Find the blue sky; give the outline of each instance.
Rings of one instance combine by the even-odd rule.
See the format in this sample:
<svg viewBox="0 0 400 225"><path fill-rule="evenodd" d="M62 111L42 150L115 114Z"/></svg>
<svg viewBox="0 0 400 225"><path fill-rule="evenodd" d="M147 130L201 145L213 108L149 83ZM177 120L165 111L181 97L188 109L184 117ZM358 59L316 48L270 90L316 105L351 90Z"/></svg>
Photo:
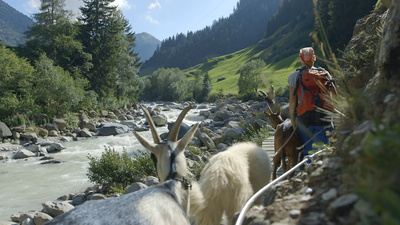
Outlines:
<svg viewBox="0 0 400 225"><path fill-rule="evenodd" d="M196 31L211 25L213 21L219 18L229 16L232 12L239 0L115 0L115 4L121 9L126 19L128 19L132 27L133 31L137 33L146 32L154 36L160 40L170 37L179 33L187 34L187 31ZM38 8L40 5L40 0L2 0L25 15L30 16L34 13L38 12ZM83 5L83 0L65 0L66 8L71 10L75 13L79 12L78 8Z"/></svg>

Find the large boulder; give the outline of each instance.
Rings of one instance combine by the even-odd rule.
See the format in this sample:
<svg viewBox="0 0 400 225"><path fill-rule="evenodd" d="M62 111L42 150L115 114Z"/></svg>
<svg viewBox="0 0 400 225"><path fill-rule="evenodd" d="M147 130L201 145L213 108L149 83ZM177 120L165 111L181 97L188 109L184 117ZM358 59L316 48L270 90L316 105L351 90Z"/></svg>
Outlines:
<svg viewBox="0 0 400 225"><path fill-rule="evenodd" d="M116 123L104 123L99 130L99 135L101 136L105 136L116 135L125 133L129 132L129 128L128 126Z"/></svg>
<svg viewBox="0 0 400 225"><path fill-rule="evenodd" d="M86 122L82 124L82 129L85 128L86 128L92 132L97 132L96 124L93 122L89 122L91 121L87 122Z"/></svg>
<svg viewBox="0 0 400 225"><path fill-rule="evenodd" d="M53 130L57 130L58 132L58 128L57 124L53 123L49 123L45 125L45 128L49 131Z"/></svg>
<svg viewBox="0 0 400 225"><path fill-rule="evenodd" d="M163 114L158 114L153 116L152 115L152 119L156 127L157 125L158 127L167 125L168 121L168 118Z"/></svg>
<svg viewBox="0 0 400 225"><path fill-rule="evenodd" d="M30 141L36 141L38 138L36 134L37 133L29 132L24 132L26 133L22 133L20 136L21 139L24 139Z"/></svg>
<svg viewBox="0 0 400 225"><path fill-rule="evenodd" d="M62 131L63 130L67 127L67 122L63 119L55 119L54 118L53 123L57 125L58 129L58 130Z"/></svg>
<svg viewBox="0 0 400 225"><path fill-rule="evenodd" d="M28 150L24 149L21 150L14 154L12 158L15 159L21 159L30 157L34 157L35 155L34 153Z"/></svg>
<svg viewBox="0 0 400 225"><path fill-rule="evenodd" d="M42 204L44 211L48 213L50 216L54 217L62 214L74 209L74 206L69 203L70 202L64 201L48 201L44 203L42 203Z"/></svg>
<svg viewBox="0 0 400 225"><path fill-rule="evenodd" d="M12 135L12 133L8 126L5 123L1 122L0 123L0 139L3 138L11 137Z"/></svg>
<svg viewBox="0 0 400 225"><path fill-rule="evenodd" d="M235 127L231 128L227 128L224 132L223 134L224 140L229 142L230 141L239 140L241 136L245 133L244 129L239 127Z"/></svg>
<svg viewBox="0 0 400 225"><path fill-rule="evenodd" d="M215 116L214 120L219 121L223 121L228 119L234 116L234 114L232 112L225 109L221 109L216 112L216 118Z"/></svg>
<svg viewBox="0 0 400 225"><path fill-rule="evenodd" d="M203 144L203 145L207 147L207 149L216 149L216 147L213 140L205 133L201 132L195 136L200 139L200 140Z"/></svg>
<svg viewBox="0 0 400 225"><path fill-rule="evenodd" d="M122 121L121 124L125 125L133 129L137 129L138 127L137 122L134 120L124 120L126 121Z"/></svg>
<svg viewBox="0 0 400 225"><path fill-rule="evenodd" d="M25 147L23 148L30 151L34 153L35 153L39 152L40 146L37 144L33 144L30 143L26 144L22 147Z"/></svg>
<svg viewBox="0 0 400 225"><path fill-rule="evenodd" d="M148 186L140 182L135 182L137 183L134 183L130 185L126 188L125 193L126 194L134 192L147 188Z"/></svg>
<svg viewBox="0 0 400 225"><path fill-rule="evenodd" d="M180 140L190 129L192 127L184 123L181 123L181 124L178 135L178 140ZM172 128L175 123L174 122L170 122L169 124L168 122L168 129L170 132Z"/></svg>
<svg viewBox="0 0 400 225"><path fill-rule="evenodd" d="M46 129L40 128L39 131L39 136L42 137L47 137L49 135L49 131Z"/></svg>
<svg viewBox="0 0 400 225"><path fill-rule="evenodd" d="M89 130L90 129L84 128L79 132L79 135L82 137L92 137L92 135Z"/></svg>
<svg viewBox="0 0 400 225"><path fill-rule="evenodd" d="M203 110L199 112L199 115L205 117L205 118L209 118L210 114L211 114L210 111L206 110Z"/></svg>
<svg viewBox="0 0 400 225"><path fill-rule="evenodd" d="M49 147L46 148L47 152L51 153L54 152L58 152L63 150L67 148L65 147L61 144L59 143L51 143Z"/></svg>
<svg viewBox="0 0 400 225"><path fill-rule="evenodd" d="M41 225L53 219L51 216L45 213L41 212L36 212L34 216L34 224L37 225Z"/></svg>

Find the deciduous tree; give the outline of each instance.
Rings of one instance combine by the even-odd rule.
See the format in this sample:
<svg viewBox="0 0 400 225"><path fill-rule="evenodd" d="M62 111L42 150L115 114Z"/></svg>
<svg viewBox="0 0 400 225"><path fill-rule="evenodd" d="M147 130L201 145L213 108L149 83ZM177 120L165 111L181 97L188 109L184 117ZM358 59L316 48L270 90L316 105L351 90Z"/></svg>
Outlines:
<svg viewBox="0 0 400 225"><path fill-rule="evenodd" d="M243 96L253 96L256 94L257 90L262 82L261 79L261 75L266 65L264 61L260 59L256 59L258 60L252 60L249 62L243 65L240 69L240 76L238 80L239 94Z"/></svg>

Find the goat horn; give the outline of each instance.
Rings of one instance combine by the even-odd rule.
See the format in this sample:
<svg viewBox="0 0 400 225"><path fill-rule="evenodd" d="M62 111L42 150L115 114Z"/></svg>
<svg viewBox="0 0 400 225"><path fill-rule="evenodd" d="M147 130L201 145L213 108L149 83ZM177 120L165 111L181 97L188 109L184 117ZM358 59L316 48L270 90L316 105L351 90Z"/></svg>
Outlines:
<svg viewBox="0 0 400 225"><path fill-rule="evenodd" d="M157 132L153 121L148 110L141 105L140 106L144 112L147 118L148 123L150 127L150 128L153 138L155 144L160 144L161 142L161 141L160 137L159 137Z"/></svg>
<svg viewBox="0 0 400 225"><path fill-rule="evenodd" d="M271 114L275 114L274 113L270 107L268 102L266 102L266 105L269 110Z"/></svg>
<svg viewBox="0 0 400 225"><path fill-rule="evenodd" d="M191 105L187 107L181 112L173 126L174 127L172 127L167 139L169 140L167 141L173 141L173 142L177 141L177 139L181 124L185 116L190 109L192 109L192 105Z"/></svg>

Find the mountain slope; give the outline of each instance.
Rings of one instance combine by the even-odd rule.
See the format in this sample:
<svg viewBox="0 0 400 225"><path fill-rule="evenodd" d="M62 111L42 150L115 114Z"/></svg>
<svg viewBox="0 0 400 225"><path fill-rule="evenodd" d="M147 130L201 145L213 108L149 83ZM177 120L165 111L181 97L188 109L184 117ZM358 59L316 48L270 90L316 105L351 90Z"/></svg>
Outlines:
<svg viewBox="0 0 400 225"><path fill-rule="evenodd" d="M188 75L209 73L214 93L237 94L238 90L237 82L240 75L239 71L240 67L251 60L261 58L267 63L263 77L264 83L273 84L278 92L284 93L287 85L287 79L290 73L294 71L301 66L298 62L298 52L300 48L307 46L314 46L317 51L317 59L323 58L319 48L315 46L312 36L314 30L317 30L315 23L314 6L312 0L284 0L279 8L279 11L269 21L265 37L258 43L252 46L236 52L207 60L206 62L185 70ZM359 13L360 17L367 14L374 5L370 0L363 2L365 10ZM322 59L317 61L315 66L324 66ZM332 2L329 0L321 0L321 2ZM352 29L345 34L352 33ZM334 38L329 35L328 39ZM342 28L339 30L347 30ZM347 17L347 14L342 15ZM351 14L352 12L346 12ZM338 32L343 34L344 32ZM336 33L331 35L337 35ZM344 0L339 1L344 2Z"/></svg>
<svg viewBox="0 0 400 225"><path fill-rule="evenodd" d="M147 33L144 32L142 33L135 34L136 40L136 44L135 51L137 54L138 52L142 62L143 62L147 60L152 56L154 52L161 43L162 42L151 35Z"/></svg>
<svg viewBox="0 0 400 225"><path fill-rule="evenodd" d="M149 74L153 71L161 67L170 68L178 67L181 69L187 68L206 61L208 59L222 55L231 53L255 44L262 39L268 21L276 12L278 8L280 0L240 0L234 12L227 18L221 18L213 23L211 27L208 26L202 30L195 32L188 32L186 35L182 33L163 41L160 47L150 59L142 66L141 70L144 75Z"/></svg>
<svg viewBox="0 0 400 225"><path fill-rule="evenodd" d="M205 63L185 70L185 72L189 77L197 73L208 73L210 77L213 89L212 90L213 93L233 94L238 94L238 87L237 82L240 75L239 71L241 66L250 61L258 58L264 53L258 49L258 44L242 50L226 55L214 58L209 60ZM268 64L264 70L263 77L263 84L259 85L262 88L269 84L273 84L277 89L287 86L287 77L301 65L298 62L298 58L297 53L278 61ZM284 90L280 90L279 92L284 92Z"/></svg>
<svg viewBox="0 0 400 225"><path fill-rule="evenodd" d="M28 17L21 13L16 10L3 1L0 0L0 42L10 46L15 46L24 42L24 32L28 30L28 27L32 25L33 21Z"/></svg>

